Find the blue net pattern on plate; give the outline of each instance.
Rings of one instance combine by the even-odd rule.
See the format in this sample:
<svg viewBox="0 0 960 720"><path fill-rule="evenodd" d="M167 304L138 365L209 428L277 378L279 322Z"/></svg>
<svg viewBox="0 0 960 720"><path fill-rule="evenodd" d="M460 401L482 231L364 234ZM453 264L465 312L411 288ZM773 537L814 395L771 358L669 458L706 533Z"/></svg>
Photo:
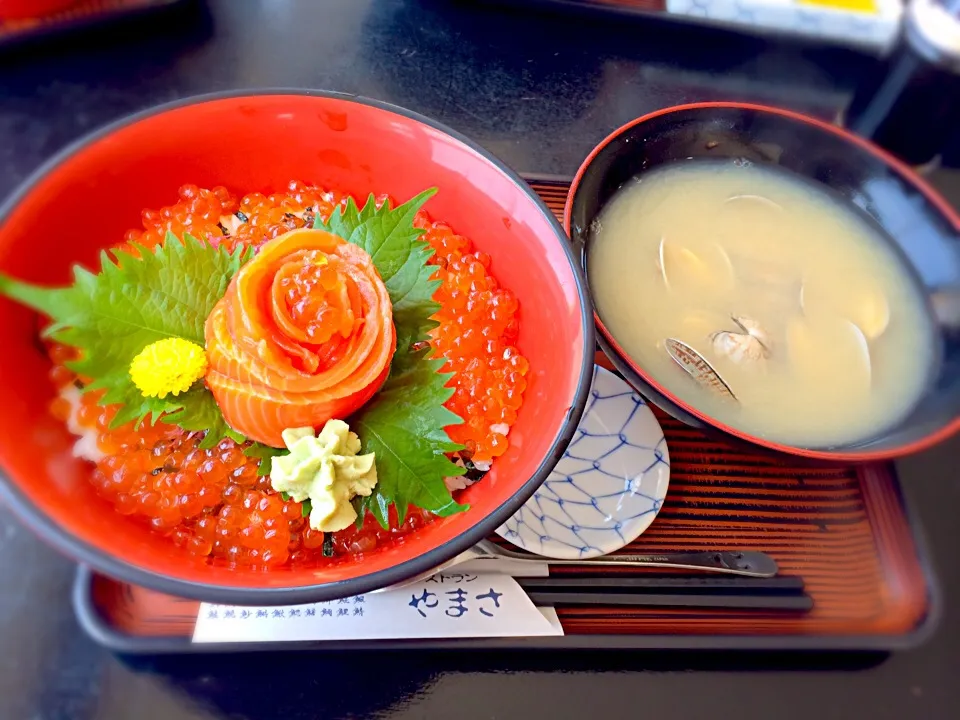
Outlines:
<svg viewBox="0 0 960 720"><path fill-rule="evenodd" d="M554 556L587 557L609 552L631 541L651 523L665 500L669 471L669 458L662 430L646 403L621 379L601 368L595 368L590 398L582 420L562 459L533 497L498 531L502 537L530 551Z"/></svg>

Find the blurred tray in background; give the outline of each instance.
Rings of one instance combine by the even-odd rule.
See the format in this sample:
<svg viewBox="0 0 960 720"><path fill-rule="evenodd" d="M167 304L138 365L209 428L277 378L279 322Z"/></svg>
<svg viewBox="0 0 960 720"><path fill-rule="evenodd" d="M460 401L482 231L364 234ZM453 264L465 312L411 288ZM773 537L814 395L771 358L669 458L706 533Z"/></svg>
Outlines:
<svg viewBox="0 0 960 720"><path fill-rule="evenodd" d="M630 15L651 16L687 23L724 27L755 35L788 35L820 43L850 47L883 55L892 48L898 36L904 8L904 0L482 0L502 4L549 8L589 9Z"/></svg>
<svg viewBox="0 0 960 720"><path fill-rule="evenodd" d="M38 16L7 19L0 18L0 46L82 28L180 4L187 0L78 0L63 10Z"/></svg>

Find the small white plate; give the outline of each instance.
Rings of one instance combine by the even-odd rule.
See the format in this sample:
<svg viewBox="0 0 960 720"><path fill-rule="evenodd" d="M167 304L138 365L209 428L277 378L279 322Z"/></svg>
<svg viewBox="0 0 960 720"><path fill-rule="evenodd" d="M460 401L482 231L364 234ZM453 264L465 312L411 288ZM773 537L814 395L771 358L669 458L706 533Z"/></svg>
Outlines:
<svg viewBox="0 0 960 720"><path fill-rule="evenodd" d="M646 402L623 380L603 368L595 367L590 397L584 415L566 452L546 481L523 507L497 530L498 535L528 552L559 559L586 559L610 553L631 542L650 526L661 508L667 493L670 472L669 457L663 431Z"/></svg>

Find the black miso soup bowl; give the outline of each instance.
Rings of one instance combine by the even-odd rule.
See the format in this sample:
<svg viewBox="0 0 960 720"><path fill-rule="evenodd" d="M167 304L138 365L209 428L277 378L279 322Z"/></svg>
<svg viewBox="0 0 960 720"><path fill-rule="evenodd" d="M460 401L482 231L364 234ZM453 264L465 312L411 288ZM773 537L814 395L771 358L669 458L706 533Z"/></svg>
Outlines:
<svg viewBox="0 0 960 720"><path fill-rule="evenodd" d="M622 126L598 145L582 164L569 191L563 221L586 270L591 224L618 189L631 179L667 164L703 159L746 160L759 165L776 166L833 190L880 226L924 289L936 327L939 358L923 395L908 415L881 435L854 444L814 449L782 445L729 427L675 396L625 353L597 313L598 341L617 369L645 396L672 416L694 427L714 430L762 447L813 459L837 461L871 461L898 457L926 449L960 430L960 216L911 169L875 145L839 127L784 109L728 102L680 105L651 113Z"/></svg>

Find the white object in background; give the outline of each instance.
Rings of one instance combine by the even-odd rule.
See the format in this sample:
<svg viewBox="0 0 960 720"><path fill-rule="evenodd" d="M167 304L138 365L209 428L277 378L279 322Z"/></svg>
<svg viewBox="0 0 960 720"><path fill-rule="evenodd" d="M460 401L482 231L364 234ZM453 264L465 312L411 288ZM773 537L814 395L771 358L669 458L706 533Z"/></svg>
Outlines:
<svg viewBox="0 0 960 720"><path fill-rule="evenodd" d="M952 69L956 73L960 73L960 18L956 15L960 5L956 0L912 0L909 5L905 25L905 34L908 45L929 62Z"/></svg>
<svg viewBox="0 0 960 720"><path fill-rule="evenodd" d="M212 643L447 638L557 636L564 633L553 608L537 608L512 576L492 574L471 574L458 568L402 588L322 603L280 607L250 607L201 604L193 638L195 643Z"/></svg>
<svg viewBox="0 0 960 720"><path fill-rule="evenodd" d="M547 557L565 559L587 559L614 552L634 540L652 524L666 497L670 473L669 456L662 428L645 402L623 379L596 365L587 406L573 438L561 459L543 484L523 507L496 531L498 535L524 550Z"/></svg>
<svg viewBox="0 0 960 720"><path fill-rule="evenodd" d="M845 44L865 46L881 52L889 51L896 42L903 13L903 0L878 0L854 4L865 6L861 9L851 8L849 2L821 0L815 2L792 0L666 0L666 9L669 14L703 22L736 26L745 29L763 28Z"/></svg>

